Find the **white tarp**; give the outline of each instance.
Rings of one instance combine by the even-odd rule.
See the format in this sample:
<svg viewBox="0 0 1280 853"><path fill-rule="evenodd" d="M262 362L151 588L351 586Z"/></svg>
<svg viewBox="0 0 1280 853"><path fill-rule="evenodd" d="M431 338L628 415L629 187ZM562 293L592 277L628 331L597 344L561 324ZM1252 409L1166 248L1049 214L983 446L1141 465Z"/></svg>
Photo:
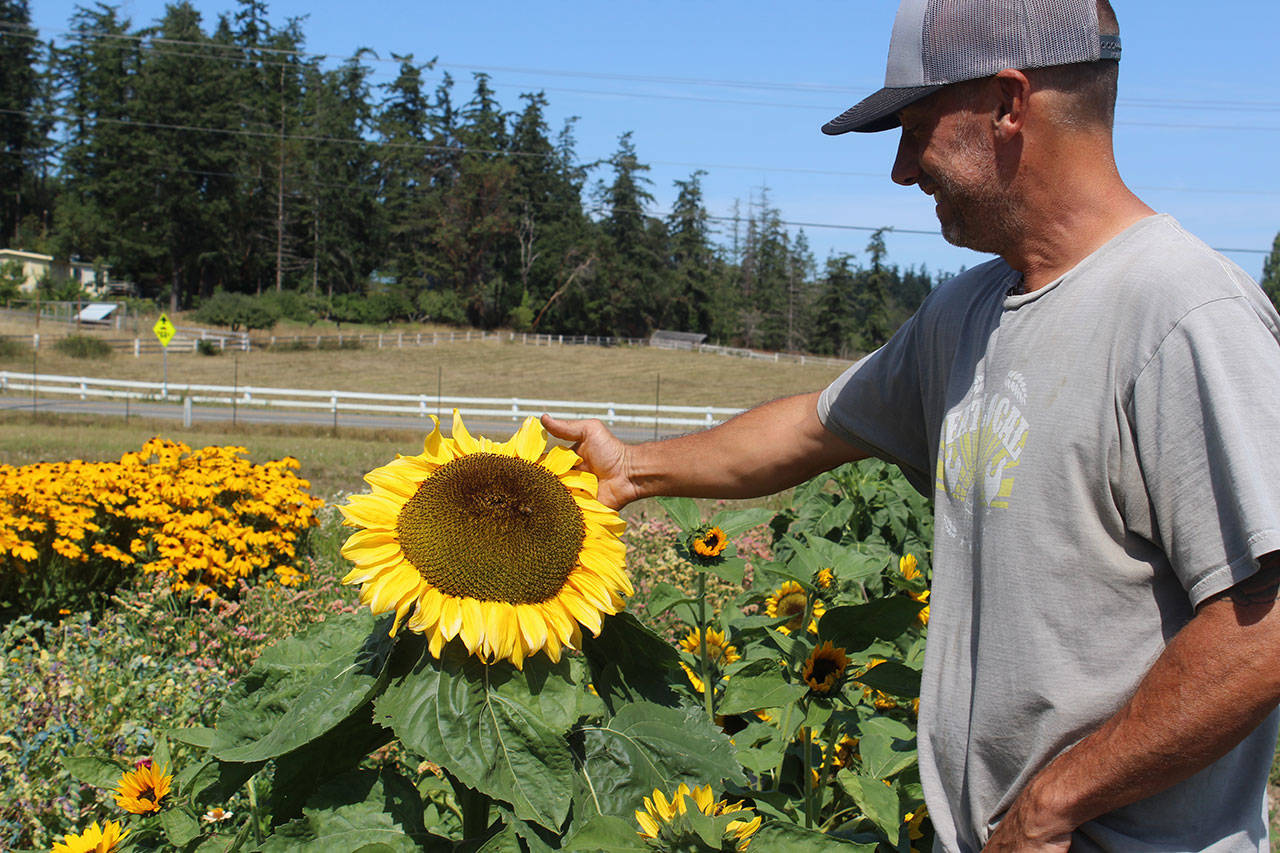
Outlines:
<svg viewBox="0 0 1280 853"><path fill-rule="evenodd" d="M83 308L77 316L77 320L81 322L105 322L107 319L118 307L116 303L91 303Z"/></svg>

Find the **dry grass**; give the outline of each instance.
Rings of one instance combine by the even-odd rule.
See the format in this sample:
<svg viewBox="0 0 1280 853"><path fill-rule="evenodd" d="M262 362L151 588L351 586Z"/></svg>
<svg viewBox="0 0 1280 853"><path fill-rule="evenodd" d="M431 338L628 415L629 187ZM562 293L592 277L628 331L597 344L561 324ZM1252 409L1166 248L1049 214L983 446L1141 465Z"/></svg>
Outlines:
<svg viewBox="0 0 1280 853"><path fill-rule="evenodd" d="M651 403L660 390L661 403L740 407L827 384L839 372L835 367L765 362L724 356L633 347L529 346L514 342L491 341L392 348L395 333L385 336L386 349L229 353L213 356L174 352L167 358L169 383L231 384L234 369L240 385L429 394L456 395ZM409 432L343 429L336 435L309 427L199 424L186 430L171 422L42 415L34 421L30 413L17 409L0 415L0 463L16 464L72 458L115 459L157 434L195 446L233 443L247 447L256 462L288 455L298 457L315 494L326 498L362 489L362 473L387 461L397 452L416 453L418 437ZM162 355L118 352L103 360L74 359L45 346L36 355L36 369L42 373L158 381L162 374ZM26 373L32 369L31 352L0 359L0 369Z"/></svg>
<svg viewBox="0 0 1280 853"><path fill-rule="evenodd" d="M663 404L744 407L783 395L820 388L840 373L838 367L765 362L726 356L635 347L553 346L534 347L517 342L495 341L396 347L394 334L388 334L382 351L372 346L360 350L228 353L212 356L174 352L168 358L169 383L231 384L235 370L240 385L436 395L489 396L651 404L658 396ZM103 360L74 359L43 346L36 356L37 371L44 373L155 381L162 378L162 355L118 352ZM33 368L30 352L0 360L0 369L26 373Z"/></svg>

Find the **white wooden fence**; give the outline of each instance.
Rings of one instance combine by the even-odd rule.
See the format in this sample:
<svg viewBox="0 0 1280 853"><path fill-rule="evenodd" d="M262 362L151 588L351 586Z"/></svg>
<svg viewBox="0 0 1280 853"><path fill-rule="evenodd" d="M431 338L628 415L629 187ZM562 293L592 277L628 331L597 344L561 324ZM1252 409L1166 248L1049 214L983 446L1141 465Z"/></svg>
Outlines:
<svg viewBox="0 0 1280 853"><path fill-rule="evenodd" d="M0 392L66 396L87 399L124 399L154 402L170 401L191 404L231 405L344 413L383 414L421 417L447 415L455 408L468 417L510 418L514 421L546 412L563 419L598 418L606 423L647 426L709 427L744 410L735 408L627 403L548 400L524 398L439 396L304 389L287 389L245 385L235 386L153 382L0 371Z"/></svg>

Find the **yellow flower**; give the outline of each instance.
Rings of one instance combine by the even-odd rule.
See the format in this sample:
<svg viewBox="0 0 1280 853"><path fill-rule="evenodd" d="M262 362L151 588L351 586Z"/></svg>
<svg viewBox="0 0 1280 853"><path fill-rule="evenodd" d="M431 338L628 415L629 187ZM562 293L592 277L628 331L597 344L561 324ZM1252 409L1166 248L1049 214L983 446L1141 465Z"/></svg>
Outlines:
<svg viewBox="0 0 1280 853"><path fill-rule="evenodd" d="M806 661L802 669L802 677L812 691L819 693L828 693L843 676L850 661L843 647L835 647L830 641L826 641L814 649Z"/></svg>
<svg viewBox="0 0 1280 853"><path fill-rule="evenodd" d="M744 811L743 818L752 813L741 801L731 804L724 800L715 801L710 785L699 786L691 791L687 784L681 783L669 801L660 789L654 789L652 798L644 797L645 810L635 810L635 817L642 830L636 834L647 839L657 839L679 816L688 813L688 800L692 800L695 809L705 815L714 817ZM752 820L735 820L730 822L725 831L725 837L733 840L737 851L746 850L750 843L750 836L757 831L763 820L757 814Z"/></svg>
<svg viewBox="0 0 1280 853"><path fill-rule="evenodd" d="M930 608L928 602L930 594L929 589L919 593L908 593L912 599L925 605L920 611L917 616L919 623L923 626L927 626L929 619L929 612Z"/></svg>
<svg viewBox="0 0 1280 853"><path fill-rule="evenodd" d="M701 528L691 538L690 550L698 557L709 559L719 557L728 545L728 540L723 530L715 526Z"/></svg>
<svg viewBox="0 0 1280 853"><path fill-rule="evenodd" d="M921 573L918 569L918 562L916 557L912 554L907 554L900 558L899 565L899 573L908 581L921 577Z"/></svg>
<svg viewBox="0 0 1280 853"><path fill-rule="evenodd" d="M455 409L451 439L442 436L437 425L426 438L422 454L400 457L365 476L373 492L354 496L341 509L348 525L363 528L347 539L341 553L355 564L343 583L361 585L360 598L376 614L394 611L393 636L402 625L429 638L429 651L438 658L445 643L459 636L467 649L488 661L509 660L520 668L524 659L543 650L556 662L563 648L579 646L582 626L598 635L604 615L617 613L633 590L624 570L625 547L617 537L626 527L616 512L597 500L596 476L573 468L581 459L565 447L546 448L546 436L534 418L528 418L507 443L470 435Z"/></svg>
<svg viewBox="0 0 1280 853"><path fill-rule="evenodd" d="M742 659L736 647L727 642L725 632L709 628L706 633L706 644L708 660L714 665L722 667ZM681 639L680 644L684 650L696 656L700 656L701 640L701 632L695 628L689 632Z"/></svg>
<svg viewBox="0 0 1280 853"><path fill-rule="evenodd" d="M824 589L829 589L833 585L835 578L833 569L829 568L823 568L817 574L815 581L816 585Z"/></svg>
<svg viewBox="0 0 1280 853"><path fill-rule="evenodd" d="M65 834L63 842L54 842L51 853L113 853L122 839L129 834L129 830L121 831L121 824L108 820L101 828L96 821L80 835Z"/></svg>
<svg viewBox="0 0 1280 853"><path fill-rule="evenodd" d="M766 601L766 614L771 617L792 616L789 621L776 627L783 634L789 634L799 629L806 606L807 596L803 588L796 581L785 581ZM825 612L825 607L819 599L812 602L811 620L807 630L817 633L817 622Z"/></svg>
<svg viewBox="0 0 1280 853"><path fill-rule="evenodd" d="M167 767L158 767L149 761L139 763L133 771L125 771L117 785L115 800L119 807L130 813L144 815L160 811L164 798L170 794L172 789L172 775L167 772Z"/></svg>

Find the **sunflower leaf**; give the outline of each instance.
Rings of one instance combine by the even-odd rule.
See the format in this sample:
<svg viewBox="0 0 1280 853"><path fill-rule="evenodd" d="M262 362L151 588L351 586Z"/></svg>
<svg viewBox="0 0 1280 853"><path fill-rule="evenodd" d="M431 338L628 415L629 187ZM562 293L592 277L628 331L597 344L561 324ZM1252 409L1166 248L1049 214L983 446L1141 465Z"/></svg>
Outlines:
<svg viewBox="0 0 1280 853"><path fill-rule="evenodd" d="M564 849L576 851L580 853L652 853L652 848L638 835L635 822L608 815L596 815L584 824L566 840Z"/></svg>
<svg viewBox="0 0 1280 853"><path fill-rule="evenodd" d="M751 838L752 848L759 847L764 850L784 850L788 853L874 853L878 848L877 843L860 843L849 841L819 832L809 830L788 821L768 821Z"/></svg>
<svg viewBox="0 0 1280 853"><path fill-rule="evenodd" d="M766 659L756 662L738 672L727 682L724 695L719 704L718 710L724 714L738 714L765 708L785 707L803 696L808 690L806 685L787 682L775 661Z"/></svg>
<svg viewBox="0 0 1280 853"><path fill-rule="evenodd" d="M879 779L886 779L917 763L917 754L914 741L908 742L901 741L881 732L863 733L859 743L859 749L864 774Z"/></svg>
<svg viewBox="0 0 1280 853"><path fill-rule="evenodd" d="M851 652L865 648L877 639L894 640L912 626L923 604L901 595L873 600L867 604L835 607L828 611L819 622L819 634L822 639L827 639Z"/></svg>
<svg viewBox="0 0 1280 853"><path fill-rule="evenodd" d="M362 770L333 778L310 798L302 818L282 825L257 848L265 853L278 853L282 851L313 851L317 853L338 850L365 850L392 853L421 850L415 839L425 835L420 825L422 802L416 791L408 781L389 771Z"/></svg>
<svg viewBox="0 0 1280 853"><path fill-rule="evenodd" d="M710 783L717 788L723 779L741 783L744 778L728 738L708 722L704 710L697 708L671 708L644 702L637 702L622 707L612 719L602 725L582 727L579 731L581 748L577 800L582 806L585 817L598 814L619 816L630 815L654 789L673 791L682 782L694 786Z"/></svg>
<svg viewBox="0 0 1280 853"><path fill-rule="evenodd" d="M125 771L120 765L99 756L87 754L77 754L63 757L62 762L64 767L73 778L97 788L115 789Z"/></svg>
<svg viewBox="0 0 1280 853"><path fill-rule="evenodd" d="M657 497L657 502L664 509L674 522L684 533L688 533L696 529L702 524L700 511L695 501L689 498L679 497Z"/></svg>
<svg viewBox="0 0 1280 853"><path fill-rule="evenodd" d="M866 775L857 775L846 769L840 769L837 774L837 782L854 801L865 816L884 832L886 837L894 841L899 837L901 827L899 793L895 788L886 785L880 779Z"/></svg>
<svg viewBox="0 0 1280 853"><path fill-rule="evenodd" d="M569 808L574 760L561 731L548 723L540 696L543 689L559 690L558 677L530 678L503 664L490 668L462 652L456 642L446 648L440 661L426 653L407 676L393 681L375 703L375 720L389 726L409 748L429 757L467 786L510 804L518 817L556 831L563 823Z"/></svg>
<svg viewBox="0 0 1280 853"><path fill-rule="evenodd" d="M756 507L738 510L725 510L718 513L711 519L710 524L718 527L730 538L738 536L755 527L769 522L776 514L774 510L762 507Z"/></svg>
<svg viewBox="0 0 1280 853"><path fill-rule="evenodd" d="M745 571L746 562L742 557L733 556L725 559L721 562L707 567L706 570L718 576L730 584L738 585L743 582Z"/></svg>
<svg viewBox="0 0 1280 853"><path fill-rule="evenodd" d="M201 834L200 826L195 817L182 808L169 808L162 811L159 816L159 821L167 840L175 847L182 848Z"/></svg>
<svg viewBox="0 0 1280 853"><path fill-rule="evenodd" d="M373 623L366 610L327 620L266 650L245 677L234 684L220 708L211 753L223 761L254 762L279 756L298 748L334 728L373 694L395 644L380 628L370 633Z"/></svg>
<svg viewBox="0 0 1280 853"><path fill-rule="evenodd" d="M874 666L856 679L860 684L901 697L915 698L919 696L921 685L921 672L896 661L891 660Z"/></svg>
<svg viewBox="0 0 1280 853"><path fill-rule="evenodd" d="M675 649L643 625L630 614L622 613L605 618L600 636L596 637L584 634L582 648L591 670L592 683L612 713L623 703L641 699L667 706L678 704L679 696L671 688L672 672L678 667L679 655Z"/></svg>

